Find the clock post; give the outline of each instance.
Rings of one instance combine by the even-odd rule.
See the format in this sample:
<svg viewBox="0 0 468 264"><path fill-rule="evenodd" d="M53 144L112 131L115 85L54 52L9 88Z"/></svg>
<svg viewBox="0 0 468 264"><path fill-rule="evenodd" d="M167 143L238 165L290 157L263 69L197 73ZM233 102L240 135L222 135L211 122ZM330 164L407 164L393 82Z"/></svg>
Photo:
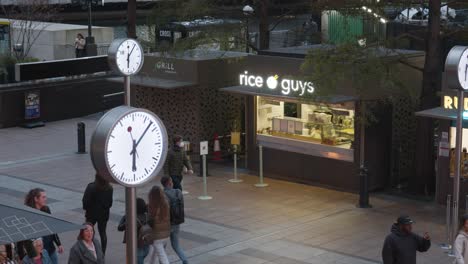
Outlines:
<svg viewBox="0 0 468 264"><path fill-rule="evenodd" d="M144 57L143 50L139 42L134 39L115 39L109 48L109 53L108 57L110 68L124 76L124 85L125 105L131 107L131 93L130 76L138 73L143 64ZM137 239L136 188L135 186L125 186L126 207L126 264L137 264Z"/></svg>
<svg viewBox="0 0 468 264"><path fill-rule="evenodd" d="M463 134L464 92L468 89L468 47L462 46L454 46L449 53L446 60L445 67L448 88L458 90L458 95L456 127L455 169L455 173L453 181L453 187L452 222L452 242L454 243L456 236L458 233L458 225L459 199L461 171L461 158Z"/></svg>
<svg viewBox="0 0 468 264"><path fill-rule="evenodd" d="M125 204L126 212L126 264L137 264L137 225L136 218L137 220L136 205L136 187L125 187L125 194L126 206ZM131 106L130 87L130 76L124 76L124 85L125 105Z"/></svg>

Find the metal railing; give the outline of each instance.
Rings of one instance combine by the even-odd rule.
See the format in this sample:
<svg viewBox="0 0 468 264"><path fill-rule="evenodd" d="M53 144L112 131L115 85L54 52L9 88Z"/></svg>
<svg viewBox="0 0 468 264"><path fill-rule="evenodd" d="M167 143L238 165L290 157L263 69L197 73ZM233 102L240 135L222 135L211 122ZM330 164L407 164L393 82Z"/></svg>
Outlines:
<svg viewBox="0 0 468 264"><path fill-rule="evenodd" d="M67 44L63 46L65 50L64 53L64 57L59 59L63 59L74 58L76 57L75 50L75 46L70 44ZM97 44L97 56L106 55L107 55L110 44L106 43L104 44Z"/></svg>

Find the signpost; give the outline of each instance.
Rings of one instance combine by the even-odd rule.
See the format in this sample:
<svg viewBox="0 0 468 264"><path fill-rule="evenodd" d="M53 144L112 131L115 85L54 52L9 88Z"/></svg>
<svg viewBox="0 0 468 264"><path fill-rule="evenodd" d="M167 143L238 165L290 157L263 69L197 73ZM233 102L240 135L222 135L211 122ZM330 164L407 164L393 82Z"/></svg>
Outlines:
<svg viewBox="0 0 468 264"><path fill-rule="evenodd" d="M264 184L263 175L263 146L261 145L259 145L259 180L260 180L259 183L258 183L253 186L260 188L266 187L269 185L265 183Z"/></svg>
<svg viewBox="0 0 468 264"><path fill-rule="evenodd" d="M239 183L243 181L240 179L238 179L237 166L237 146L240 145L240 132L232 132L231 135L231 144L233 147L233 152L234 170L234 178L229 180L228 181L232 183Z"/></svg>
<svg viewBox="0 0 468 264"><path fill-rule="evenodd" d="M208 200L212 199L212 197L207 195L207 182L206 163L206 156L208 153L208 141L204 141L200 142L200 155L202 156L203 172L203 195L198 197L198 199L203 200Z"/></svg>

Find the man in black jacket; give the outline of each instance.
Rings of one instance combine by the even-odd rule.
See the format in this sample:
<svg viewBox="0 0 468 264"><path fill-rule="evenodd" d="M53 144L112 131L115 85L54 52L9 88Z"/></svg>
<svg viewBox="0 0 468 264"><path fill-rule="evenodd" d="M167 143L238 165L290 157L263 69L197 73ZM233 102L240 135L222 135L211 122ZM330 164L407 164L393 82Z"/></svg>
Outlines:
<svg viewBox="0 0 468 264"><path fill-rule="evenodd" d="M176 134L173 139L173 145L171 149L169 149L166 160L166 163L164 167L165 174L171 177L173 184L173 188L176 189L182 190L182 182L183 178L182 174L184 166L186 167L189 174L193 174L193 171L191 163L184 149L184 143L182 137Z"/></svg>
<svg viewBox="0 0 468 264"><path fill-rule="evenodd" d="M425 252L431 247L430 237L427 231L422 237L412 232L412 226L413 222L410 217L406 215L403 215L398 218L396 223L392 225L391 232L386 238L384 243L382 252L383 264L416 264L416 251Z"/></svg>

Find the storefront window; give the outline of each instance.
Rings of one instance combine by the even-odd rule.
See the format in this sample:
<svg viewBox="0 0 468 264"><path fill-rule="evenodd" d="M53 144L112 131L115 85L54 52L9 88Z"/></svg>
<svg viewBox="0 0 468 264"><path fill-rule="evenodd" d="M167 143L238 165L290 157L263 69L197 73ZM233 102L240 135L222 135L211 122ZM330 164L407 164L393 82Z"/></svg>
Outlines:
<svg viewBox="0 0 468 264"><path fill-rule="evenodd" d="M307 103L296 101L286 101L273 98L257 96L257 134L262 135L285 138L333 146L350 149L354 140L354 118L355 114L353 102L338 104L329 104Z"/></svg>
<svg viewBox="0 0 468 264"><path fill-rule="evenodd" d="M462 172L461 170L462 175L461 176L465 178L468 178L468 150L467 152L468 146L468 128L463 128L462 152L461 161L461 166ZM451 127L450 130L450 153L449 151L450 157L450 176L454 176L455 172L455 157L456 135L456 127Z"/></svg>

